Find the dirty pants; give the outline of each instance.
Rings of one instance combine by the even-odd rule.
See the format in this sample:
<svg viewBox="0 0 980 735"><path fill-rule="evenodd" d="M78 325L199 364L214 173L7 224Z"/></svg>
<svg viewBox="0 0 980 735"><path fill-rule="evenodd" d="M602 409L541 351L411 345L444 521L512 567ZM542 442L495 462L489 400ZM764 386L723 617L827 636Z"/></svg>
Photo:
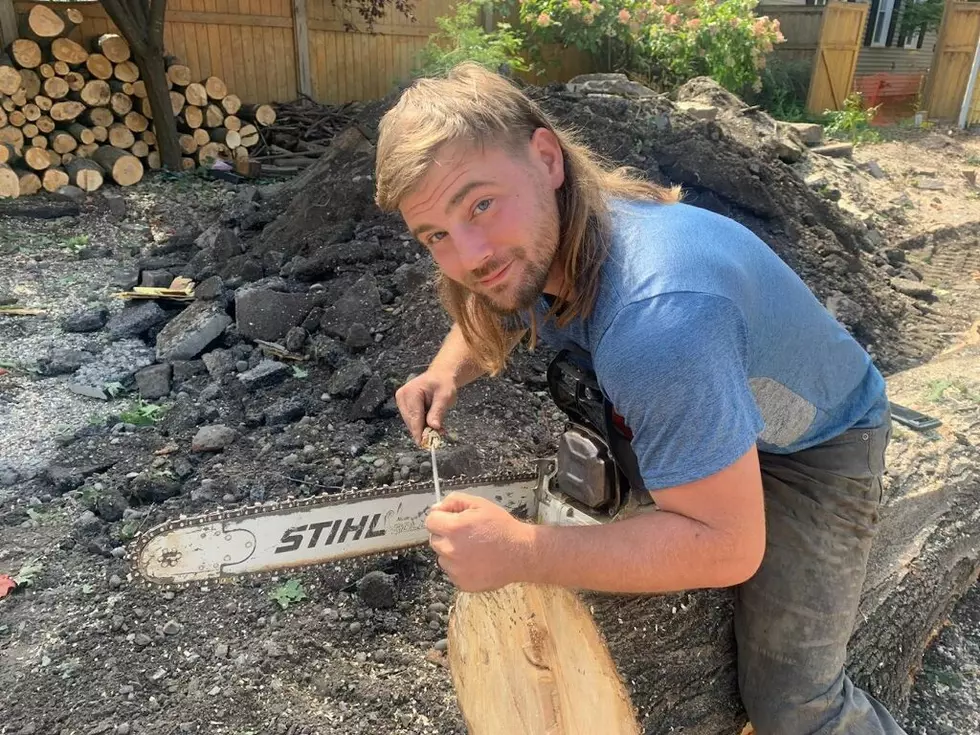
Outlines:
<svg viewBox="0 0 980 735"><path fill-rule="evenodd" d="M885 451L890 435L890 420L879 428L851 430L818 446L789 455L760 454L766 505L767 546L759 572L736 589L735 627L740 695L757 735L892 735L904 732L880 702L854 685L844 670L847 643L853 631L872 541L877 526L881 501Z"/></svg>

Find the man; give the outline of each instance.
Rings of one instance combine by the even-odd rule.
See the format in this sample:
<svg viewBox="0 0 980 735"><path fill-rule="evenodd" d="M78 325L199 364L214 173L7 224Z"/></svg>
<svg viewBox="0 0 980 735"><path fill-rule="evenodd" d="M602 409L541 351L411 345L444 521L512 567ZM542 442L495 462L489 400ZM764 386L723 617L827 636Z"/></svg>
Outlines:
<svg viewBox="0 0 980 735"><path fill-rule="evenodd" d="M852 685L843 668L877 520L890 419L884 381L867 354L818 302L799 278L756 236L731 219L679 202L678 192L603 166L504 78L465 64L442 79L419 80L382 120L377 151L377 201L382 210L397 211L440 268L440 295L455 324L426 372L401 386L395 399L415 441L427 426L439 431L459 389L484 374L497 375L526 328L556 349L572 345L589 355L602 391L632 433L632 447L644 486L658 510L594 527L554 527L521 522L491 502L456 492L434 507L426 521L441 568L463 590L487 590L520 581L618 593L662 593L709 587L737 587L735 627L741 697L759 735L901 733L883 705Z"/></svg>

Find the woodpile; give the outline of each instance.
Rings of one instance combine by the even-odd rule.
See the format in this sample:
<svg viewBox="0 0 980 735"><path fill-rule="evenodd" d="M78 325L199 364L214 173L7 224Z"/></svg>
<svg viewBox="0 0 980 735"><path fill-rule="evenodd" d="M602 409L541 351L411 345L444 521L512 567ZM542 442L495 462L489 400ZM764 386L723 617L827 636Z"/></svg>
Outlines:
<svg viewBox="0 0 980 735"><path fill-rule="evenodd" d="M19 38L0 51L0 199L28 195L44 190L53 192L68 183L90 193L109 181L124 187L138 183L147 169L161 168L151 107L143 80L125 39L111 32L80 44L78 33L71 33L84 19L75 8L55 9L47 5L35 5L20 19ZM183 170L210 166L219 159L239 167L248 164L251 149L258 147L262 137L260 130L276 124L277 112L271 105L245 105L217 76L196 80L190 68L174 57L165 58L172 113L177 125Z"/></svg>

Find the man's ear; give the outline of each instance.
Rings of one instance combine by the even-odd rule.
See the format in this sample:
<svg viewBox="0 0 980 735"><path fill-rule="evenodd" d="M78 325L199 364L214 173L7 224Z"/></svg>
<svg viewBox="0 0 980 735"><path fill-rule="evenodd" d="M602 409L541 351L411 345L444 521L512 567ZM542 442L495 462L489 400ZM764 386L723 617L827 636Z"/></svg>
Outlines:
<svg viewBox="0 0 980 735"><path fill-rule="evenodd" d="M560 143L556 135L550 130L541 126L533 132L530 142L530 149L535 166L539 166L553 188L558 189L564 182L564 157Z"/></svg>

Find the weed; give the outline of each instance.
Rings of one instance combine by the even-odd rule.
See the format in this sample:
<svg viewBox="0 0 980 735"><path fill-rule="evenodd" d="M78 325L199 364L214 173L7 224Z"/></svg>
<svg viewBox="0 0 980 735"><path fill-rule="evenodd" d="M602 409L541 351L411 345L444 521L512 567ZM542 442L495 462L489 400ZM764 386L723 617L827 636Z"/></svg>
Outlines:
<svg viewBox="0 0 980 735"><path fill-rule="evenodd" d="M853 92L845 99L844 110L827 110L825 114L827 119L825 130L827 134L835 137L848 139L855 144L866 142L877 142L881 140L880 133L870 127L871 120L876 116L880 106L865 108L862 95L858 92Z"/></svg>
<svg viewBox="0 0 980 735"><path fill-rule="evenodd" d="M140 399L131 405L129 409L120 413L119 417L122 422L135 425L152 425L161 419L169 409L170 407L151 403L147 403Z"/></svg>
<svg viewBox="0 0 980 735"><path fill-rule="evenodd" d="M980 166L980 155L976 154L972 154L966 158L965 163L968 165L973 165Z"/></svg>
<svg viewBox="0 0 980 735"><path fill-rule="evenodd" d="M927 385L928 389L927 400L934 403L939 403L950 398L969 401L976 403L980 403L980 395L973 392L970 388L959 381L946 379L937 379L932 381ZM946 394L951 391L956 393Z"/></svg>
<svg viewBox="0 0 980 735"><path fill-rule="evenodd" d="M89 236L86 234L71 237L63 243L62 249L71 254L77 254L89 245Z"/></svg>
<svg viewBox="0 0 980 735"><path fill-rule="evenodd" d="M291 579L277 587L268 594L269 598L275 601L284 611L291 604L292 604L308 598L300 581L296 579Z"/></svg>

